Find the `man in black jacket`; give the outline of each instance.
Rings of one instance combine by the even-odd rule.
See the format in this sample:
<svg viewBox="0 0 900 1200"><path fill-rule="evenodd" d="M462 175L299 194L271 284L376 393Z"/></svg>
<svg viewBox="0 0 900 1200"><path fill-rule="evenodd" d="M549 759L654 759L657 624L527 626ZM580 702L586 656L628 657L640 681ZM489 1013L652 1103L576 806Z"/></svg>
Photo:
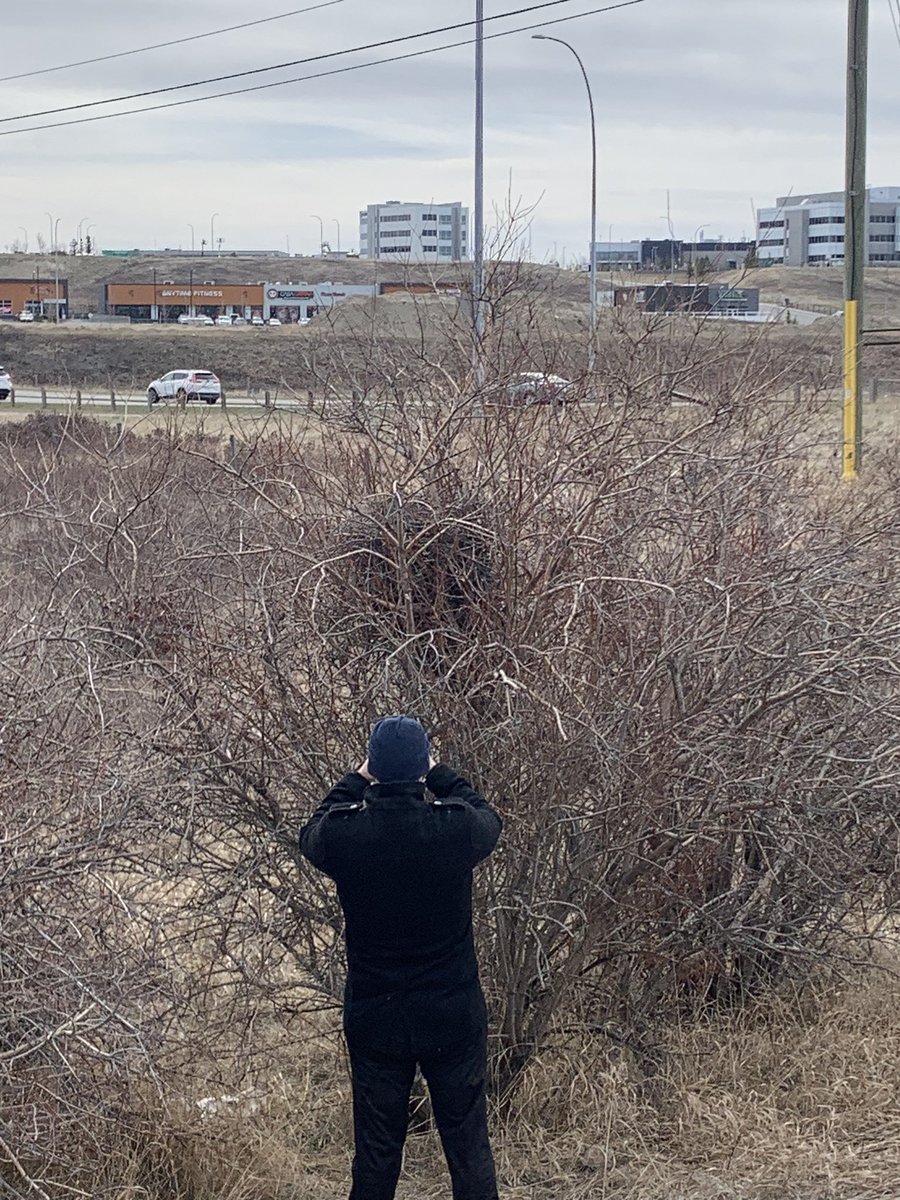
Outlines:
<svg viewBox="0 0 900 1200"><path fill-rule="evenodd" d="M486 1118L486 1010L478 975L472 928L472 870L494 850L502 820L462 777L432 759L427 735L419 722L400 716L383 719L372 728L367 761L336 784L299 835L302 854L336 882L345 920L348 972L344 1004L344 1027L352 1070L355 1147L351 1200L393 1200L401 1166L411 1088L418 1064L428 1084L432 1106L451 1176L454 1200L498 1200Z"/></svg>

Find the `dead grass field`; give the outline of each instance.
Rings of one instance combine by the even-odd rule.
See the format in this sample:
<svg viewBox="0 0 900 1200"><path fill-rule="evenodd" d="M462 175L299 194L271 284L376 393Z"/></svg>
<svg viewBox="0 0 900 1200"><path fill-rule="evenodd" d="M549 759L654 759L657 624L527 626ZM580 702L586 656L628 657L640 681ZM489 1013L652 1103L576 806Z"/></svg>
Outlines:
<svg viewBox="0 0 900 1200"><path fill-rule="evenodd" d="M665 1066L650 1092L639 1082L628 1052L577 1029L561 1030L528 1068L510 1115L493 1109L492 1124L502 1200L896 1200L900 1166L900 985L896 950L886 950L880 973L820 985L802 995L784 992L730 1017L684 1020L667 1037ZM219 1196L292 1200L333 1200L347 1192L350 1160L349 1083L336 1020L317 1037L281 1035L281 1066L266 1080L246 1080L242 1099L205 1120L173 1112L171 1134L198 1200ZM410 1136L397 1200L444 1200L449 1187L434 1131ZM190 1096L208 1095L212 1080L197 1078ZM227 1170L215 1144L229 1146Z"/></svg>

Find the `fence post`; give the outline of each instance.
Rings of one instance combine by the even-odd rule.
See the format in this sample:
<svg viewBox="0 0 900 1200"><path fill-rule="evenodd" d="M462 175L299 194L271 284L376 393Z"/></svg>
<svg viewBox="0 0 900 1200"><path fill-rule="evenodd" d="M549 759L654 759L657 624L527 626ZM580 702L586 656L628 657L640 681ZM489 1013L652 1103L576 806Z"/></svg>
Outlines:
<svg viewBox="0 0 900 1200"><path fill-rule="evenodd" d="M14 407L16 402L15 391L15 387L11 387L9 398L11 407Z"/></svg>
<svg viewBox="0 0 900 1200"><path fill-rule="evenodd" d="M46 387L42 386L41 389L41 404L42 408L47 408L47 394Z"/></svg>
<svg viewBox="0 0 900 1200"><path fill-rule="evenodd" d="M795 402L799 403L802 398L802 386L798 381L794 386L794 398Z"/></svg>
<svg viewBox="0 0 900 1200"><path fill-rule="evenodd" d="M114 411L116 410L116 396L115 391L112 387L110 390L110 400L111 410Z"/></svg>
<svg viewBox="0 0 900 1200"><path fill-rule="evenodd" d="M223 387L221 390L221 406L224 411L227 406L227 402L225 389Z"/></svg>
<svg viewBox="0 0 900 1200"><path fill-rule="evenodd" d="M80 388L77 388L75 395L76 402L76 406L79 410L82 406L82 393Z"/></svg>
<svg viewBox="0 0 900 1200"><path fill-rule="evenodd" d="M236 458L236 438L233 432L229 437L229 453L228 462L230 466L233 465Z"/></svg>
<svg viewBox="0 0 900 1200"><path fill-rule="evenodd" d="M264 393L264 405L267 409L271 407L271 395L269 389L266 389Z"/></svg>
<svg viewBox="0 0 900 1200"><path fill-rule="evenodd" d="M878 400L879 382L878 377L873 377L870 382L870 395L869 402L874 405Z"/></svg>

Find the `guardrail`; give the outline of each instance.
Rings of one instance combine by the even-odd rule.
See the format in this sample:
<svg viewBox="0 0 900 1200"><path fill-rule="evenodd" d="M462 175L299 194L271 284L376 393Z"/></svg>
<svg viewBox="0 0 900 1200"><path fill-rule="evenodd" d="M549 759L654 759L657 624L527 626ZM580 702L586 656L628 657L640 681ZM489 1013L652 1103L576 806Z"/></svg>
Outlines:
<svg viewBox="0 0 900 1200"><path fill-rule="evenodd" d="M30 388L12 387L5 404L12 408L18 405L46 408L52 405L67 405L80 410L84 408L99 408L114 412L126 408L145 408L149 411L165 411L170 405L163 400L154 404L145 394L124 393L112 387L107 389L55 388L45 385L36 385ZM279 388L265 388L242 394L228 394L223 388L219 400L212 404L173 399L170 406L180 408L225 409L232 405L238 408L273 410L277 408L293 411L303 408L312 410L315 404L313 393L308 391L305 398L293 393L279 396Z"/></svg>

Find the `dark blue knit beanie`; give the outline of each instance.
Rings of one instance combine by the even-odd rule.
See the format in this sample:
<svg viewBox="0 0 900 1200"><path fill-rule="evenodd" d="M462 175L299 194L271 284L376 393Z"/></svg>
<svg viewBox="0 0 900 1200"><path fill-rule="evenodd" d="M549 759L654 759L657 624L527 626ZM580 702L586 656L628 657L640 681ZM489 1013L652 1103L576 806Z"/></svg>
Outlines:
<svg viewBox="0 0 900 1200"><path fill-rule="evenodd" d="M409 781L418 779L426 775L429 769L430 746L427 734L421 724L415 719L401 715L383 718L375 724L370 735L368 753L368 768L371 775L380 782Z"/></svg>

